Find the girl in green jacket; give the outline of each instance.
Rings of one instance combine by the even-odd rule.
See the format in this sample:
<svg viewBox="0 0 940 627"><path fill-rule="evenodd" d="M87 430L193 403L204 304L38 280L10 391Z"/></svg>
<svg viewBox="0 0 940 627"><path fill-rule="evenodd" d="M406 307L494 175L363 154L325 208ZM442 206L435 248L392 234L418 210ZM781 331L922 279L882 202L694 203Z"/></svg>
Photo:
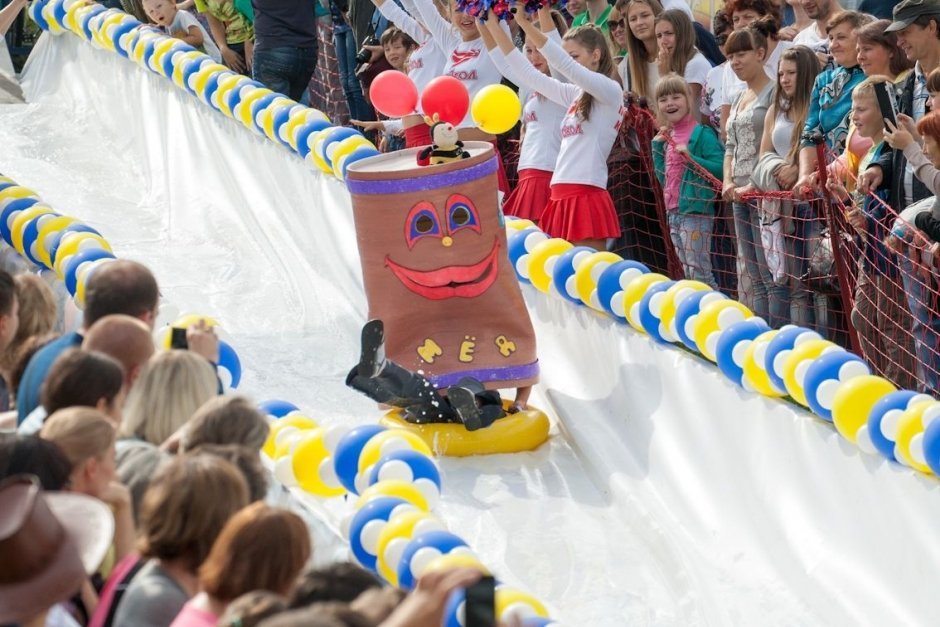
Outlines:
<svg viewBox="0 0 940 627"><path fill-rule="evenodd" d="M660 79L655 88L655 98L662 129L652 142L655 172L662 188L671 238L687 279L698 280L714 288L718 288L712 269L711 258L711 247L717 190L714 183L702 171L706 171L718 180L722 180L724 151L714 130L710 127L696 122L692 114L693 102L689 86L683 78L671 72Z"/></svg>

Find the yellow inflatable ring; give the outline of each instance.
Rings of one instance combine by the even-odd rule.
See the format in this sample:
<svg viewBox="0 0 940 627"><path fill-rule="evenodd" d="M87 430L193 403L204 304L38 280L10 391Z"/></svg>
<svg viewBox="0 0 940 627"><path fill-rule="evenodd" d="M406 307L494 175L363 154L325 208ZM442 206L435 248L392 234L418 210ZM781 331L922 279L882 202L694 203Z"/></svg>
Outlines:
<svg viewBox="0 0 940 627"><path fill-rule="evenodd" d="M475 431L469 431L461 424L450 423L414 424L406 421L399 410L390 411L379 420L380 424L387 427L404 429L416 434L424 440L436 455L459 457L474 455L501 454L534 450L547 440L550 426L548 417L541 410L531 407L527 410L507 415L497 420L489 427ZM504 408L509 409L511 402L503 400Z"/></svg>

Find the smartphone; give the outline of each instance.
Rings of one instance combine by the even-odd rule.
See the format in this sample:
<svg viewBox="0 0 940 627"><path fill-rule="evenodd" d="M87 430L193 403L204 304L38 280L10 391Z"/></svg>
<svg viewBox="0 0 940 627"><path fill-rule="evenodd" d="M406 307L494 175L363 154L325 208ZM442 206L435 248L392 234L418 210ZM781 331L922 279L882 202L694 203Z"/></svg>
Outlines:
<svg viewBox="0 0 940 627"><path fill-rule="evenodd" d="M483 576L480 580L465 589L465 627L495 627L497 623L495 613L495 579L491 576Z"/></svg>
<svg viewBox="0 0 940 627"><path fill-rule="evenodd" d="M171 336L170 349L181 349L185 350L188 349L187 334L187 329L185 328L171 327Z"/></svg>
<svg viewBox="0 0 940 627"><path fill-rule="evenodd" d="M897 107L894 93L887 82L874 84L874 89L879 108L883 119L889 120L897 128Z"/></svg>

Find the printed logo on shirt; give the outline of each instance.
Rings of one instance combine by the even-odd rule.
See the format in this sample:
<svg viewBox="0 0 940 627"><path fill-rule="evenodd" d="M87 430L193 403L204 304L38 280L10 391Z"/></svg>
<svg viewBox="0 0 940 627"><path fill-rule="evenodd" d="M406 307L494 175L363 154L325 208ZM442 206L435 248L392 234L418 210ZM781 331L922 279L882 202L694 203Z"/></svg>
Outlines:
<svg viewBox="0 0 940 627"><path fill-rule="evenodd" d="M478 48L473 50L463 51L453 51L451 55L452 66L456 66L479 57L481 52Z"/></svg>
<svg viewBox="0 0 940 627"><path fill-rule="evenodd" d="M413 59L409 62L408 67L409 71L423 68L423 60L419 58L420 59Z"/></svg>
<svg viewBox="0 0 940 627"><path fill-rule="evenodd" d="M452 70L447 73L447 75L455 78L461 81L477 80L477 74L476 70L466 71Z"/></svg>
<svg viewBox="0 0 940 627"><path fill-rule="evenodd" d="M524 116L522 120L524 124L532 122L537 122L538 120L537 116L535 111L528 111Z"/></svg>
<svg viewBox="0 0 940 627"><path fill-rule="evenodd" d="M614 126L615 131L619 131L623 123L625 114L626 114L626 110L622 105L618 111L618 119Z"/></svg>
<svg viewBox="0 0 940 627"><path fill-rule="evenodd" d="M575 124L566 124L561 127L561 138L567 138L582 134L583 132L582 126L579 122Z"/></svg>

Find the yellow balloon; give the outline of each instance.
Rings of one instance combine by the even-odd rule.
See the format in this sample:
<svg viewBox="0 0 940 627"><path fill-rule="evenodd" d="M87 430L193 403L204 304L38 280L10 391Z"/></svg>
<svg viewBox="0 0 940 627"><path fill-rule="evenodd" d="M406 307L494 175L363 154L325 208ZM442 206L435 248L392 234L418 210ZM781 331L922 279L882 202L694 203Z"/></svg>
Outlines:
<svg viewBox="0 0 940 627"><path fill-rule="evenodd" d="M163 66L164 56L169 53L176 43L178 41L173 38L168 38L158 42L154 47L154 51L150 59L150 68L160 75L163 75Z"/></svg>
<svg viewBox="0 0 940 627"><path fill-rule="evenodd" d="M79 309L84 310L85 304L85 297L87 281L91 271L103 265L117 260L113 258L103 258L94 261L89 264L84 264L77 274L76 289L74 299L75 304Z"/></svg>
<svg viewBox="0 0 940 627"><path fill-rule="evenodd" d="M332 167L324 160L320 154L322 149L322 145L329 139L336 129L343 128L333 126L317 133L307 157L308 160L314 164L317 168L325 173L332 175L333 173Z"/></svg>
<svg viewBox="0 0 940 627"><path fill-rule="evenodd" d="M491 84L478 91L471 104L471 115L474 122L484 132L496 135L504 133L512 129L519 121L522 111L522 106L517 94L508 86L500 84Z"/></svg>
<svg viewBox="0 0 940 627"><path fill-rule="evenodd" d="M77 221L76 219L68 216L59 216L50 219L43 223L39 228L36 241L37 257L42 263L48 267L52 267L52 260L48 249L46 240L52 235L62 230Z"/></svg>
<svg viewBox="0 0 940 627"><path fill-rule="evenodd" d="M716 361L715 351L717 343L722 331L737 322L753 317L753 313L744 305L736 301L728 299L723 299L709 304L702 308L695 321L693 338L700 353L712 362Z"/></svg>
<svg viewBox="0 0 940 627"><path fill-rule="evenodd" d="M22 255L25 255L23 248L23 237L25 228L28 223L42 215L54 213L52 208L40 203L38 203L28 208L17 213L10 226L11 238L11 242L15 250Z"/></svg>
<svg viewBox="0 0 940 627"><path fill-rule="evenodd" d="M296 130L303 124L317 120L323 120L329 123L329 117L318 110L298 105L293 110L290 115L288 122L284 125L282 133L284 137L293 150L297 151L297 143Z"/></svg>
<svg viewBox="0 0 940 627"><path fill-rule="evenodd" d="M70 257L82 251L94 248L101 248L109 252L113 252L109 243L101 236L97 234L89 232L69 232L62 237L56 252L53 268L60 280L65 280L64 276L65 264Z"/></svg>
<svg viewBox="0 0 940 627"><path fill-rule="evenodd" d="M321 427L304 432L293 451L292 464L293 472L300 487L307 492L322 497L328 497L339 496L346 493L346 489L341 485L335 474L331 453L326 447L324 440L326 430Z"/></svg>
<svg viewBox="0 0 940 627"><path fill-rule="evenodd" d="M318 427L317 422L311 418L298 414L289 414L276 420L271 424L269 434L263 446L262 450L270 459L275 459L277 444L278 434L285 429L289 428L296 429L301 431L314 429Z"/></svg>
<svg viewBox="0 0 940 627"><path fill-rule="evenodd" d="M364 490L355 504L355 508L359 509L372 499L383 497L398 497L410 503L422 511L428 511L429 507L426 499L418 488L412 484L401 480L384 480L376 483Z"/></svg>
<svg viewBox="0 0 940 627"><path fill-rule="evenodd" d="M185 60L195 60L205 55L203 52L197 51L188 51L178 55L173 62L173 66L172 81L179 87L185 89L182 72ZM221 80L220 82L219 89L221 89Z"/></svg>
<svg viewBox="0 0 940 627"><path fill-rule="evenodd" d="M520 612L519 618L533 615L544 618L549 618L549 612L542 602L529 593L506 586L502 586L496 589L495 603L497 618L502 621L508 621L510 617L507 612Z"/></svg>
<svg viewBox="0 0 940 627"><path fill-rule="evenodd" d="M624 310L628 323L636 330L645 335L646 331L640 323L639 316L639 305L649 288L658 283L669 280L667 276L657 273L647 273L641 275L629 282L623 292Z"/></svg>
<svg viewBox="0 0 940 627"><path fill-rule="evenodd" d="M465 552L452 552L440 556L431 561L420 573L419 578L429 573L460 568L473 568L485 575L491 574L488 568L476 557Z"/></svg>
<svg viewBox="0 0 940 627"><path fill-rule="evenodd" d="M507 231L512 230L520 231L530 227L536 226L532 220L526 219L507 219L505 222L505 226Z"/></svg>
<svg viewBox="0 0 940 627"><path fill-rule="evenodd" d="M602 272L613 263L624 261L621 256L611 252L602 251L592 254L579 265L575 272L575 289L583 303L591 308L601 312L605 311L598 300L597 293L597 282Z"/></svg>
<svg viewBox="0 0 940 627"><path fill-rule="evenodd" d="M38 198L38 195L32 190L18 185L14 185L1 190L0 191L0 209L4 208L8 203L18 199L29 198Z"/></svg>
<svg viewBox="0 0 940 627"><path fill-rule="evenodd" d="M530 280L535 287L540 291L547 294L552 281L552 267L558 256L574 246L571 243L561 238L551 238L537 244L529 254L528 272Z"/></svg>
<svg viewBox="0 0 940 627"><path fill-rule="evenodd" d="M259 124L268 138L276 142L280 141L275 133L274 122L274 118L275 114L284 109L290 109L299 103L286 97L278 97L267 107L260 112L259 119Z"/></svg>
<svg viewBox="0 0 940 627"><path fill-rule="evenodd" d="M766 351L770 342L780 330L770 330L760 335L747 347L743 360L743 375L742 382L746 389L751 389L765 396L772 397L785 397L785 392L775 387L764 367Z"/></svg>
<svg viewBox="0 0 940 627"><path fill-rule="evenodd" d="M897 390L893 384L885 379L874 375L865 375L850 379L840 384L836 390L833 400L832 415L834 426L843 437L854 444L857 440L858 430L863 426L867 425L868 416L874 404L880 399L886 395Z"/></svg>
<svg viewBox="0 0 940 627"><path fill-rule="evenodd" d="M660 306L660 313L661 327L667 332L662 336L670 342L675 342L679 339L675 324L675 316L678 307L684 299L698 291L708 291L713 288L702 282L693 280L680 280L667 289L663 296Z"/></svg>
<svg viewBox="0 0 940 627"><path fill-rule="evenodd" d="M219 79L216 93L218 100L219 110L226 116L232 118L233 114L227 103L229 94L232 90L241 88L241 84L249 80L243 76L235 74L230 74Z"/></svg>
<svg viewBox="0 0 940 627"><path fill-rule="evenodd" d="M375 148L373 143L363 136L359 135L354 135L331 145L329 151L333 174L338 178L342 178L342 168L343 158L358 148L364 146Z"/></svg>
<svg viewBox="0 0 940 627"><path fill-rule="evenodd" d="M809 407L805 394L803 382L807 368L819 357L831 349L842 350L835 344L827 340L817 339L800 343L789 354L783 365L783 378L787 392L796 402L805 407Z"/></svg>
<svg viewBox="0 0 940 627"><path fill-rule="evenodd" d="M443 523L431 513L418 511L407 511L393 516L380 532L377 545L377 571L388 583L394 586L398 585L397 567L406 544L416 535L427 531L444 529Z"/></svg>
<svg viewBox="0 0 940 627"><path fill-rule="evenodd" d="M395 450L401 450L406 447L430 457L434 456L431 450L423 439L419 435L404 429L387 429L371 437L363 448L359 458L358 467L359 472L362 472L375 464L386 454Z"/></svg>
<svg viewBox="0 0 940 627"><path fill-rule="evenodd" d="M899 418L895 452L897 459L906 465L925 474L934 474L930 467L925 463L923 448L923 435L927 426L940 412L940 402L931 400L917 403L903 412Z"/></svg>

